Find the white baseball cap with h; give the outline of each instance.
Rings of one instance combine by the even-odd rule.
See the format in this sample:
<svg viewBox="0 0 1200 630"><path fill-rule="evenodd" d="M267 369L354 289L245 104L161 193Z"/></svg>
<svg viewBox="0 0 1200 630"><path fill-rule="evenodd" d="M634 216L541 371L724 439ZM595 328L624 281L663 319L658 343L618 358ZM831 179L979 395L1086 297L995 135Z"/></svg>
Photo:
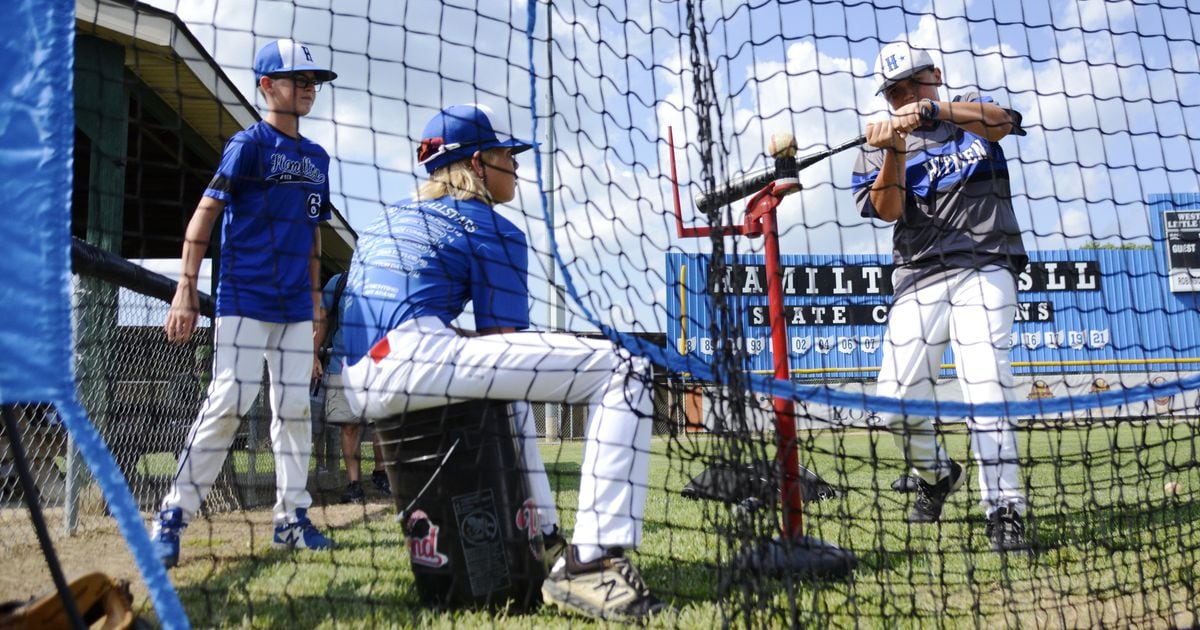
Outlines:
<svg viewBox="0 0 1200 630"><path fill-rule="evenodd" d="M301 72L312 72L317 80L322 82L331 81L337 78L336 73L316 63L309 47L289 39L278 39L270 42L262 47L256 55L254 68L257 79L266 76L284 75Z"/></svg>
<svg viewBox="0 0 1200 630"><path fill-rule="evenodd" d="M877 87L876 94L880 94L889 87L902 80L906 79L923 70L934 67L934 62L927 51L910 47L906 41L889 43L881 49L875 64L875 73L877 81Z"/></svg>

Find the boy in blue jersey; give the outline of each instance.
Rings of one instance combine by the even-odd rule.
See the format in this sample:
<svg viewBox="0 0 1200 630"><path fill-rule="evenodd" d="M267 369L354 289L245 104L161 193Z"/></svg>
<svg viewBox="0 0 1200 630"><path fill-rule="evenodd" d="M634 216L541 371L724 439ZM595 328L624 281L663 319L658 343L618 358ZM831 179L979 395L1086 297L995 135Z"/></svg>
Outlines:
<svg viewBox="0 0 1200 630"><path fill-rule="evenodd" d="M515 198L517 154L532 146L497 129L489 109L476 105L458 105L443 110L426 126L417 158L431 176L414 198L393 205L362 233L350 270L342 323L347 362L342 377L351 407L371 420L472 399L513 400L523 469L529 477L538 521L550 555L559 546L558 515L538 449L536 432L527 401L589 403L592 411L588 423L577 516L571 544L557 560L542 589L545 602L594 617L618 620L638 620L665 609L652 594L624 552L640 543L647 485L652 414L649 363L606 342L553 333L517 332L529 328L527 240L522 231L492 208ZM471 301L477 330L467 331L450 325Z"/></svg>
<svg viewBox="0 0 1200 630"><path fill-rule="evenodd" d="M184 344L195 330L198 312L197 274L215 222L221 218L221 251L214 338L213 381L183 449L172 488L163 500L151 534L160 557L168 568L178 563L180 536L213 485L235 437L241 415L249 411L260 388L264 358L270 373L271 441L276 461L275 548L329 549L334 544L317 530L306 515L312 500L306 489L311 445L309 385L314 369L314 324L320 317L319 278L320 250L319 223L332 215L326 150L299 134L299 119L310 112L321 84L337 77L335 73L315 63L309 48L290 40L276 40L262 47L254 60L258 87L267 104L264 120L234 135L227 143L219 167L187 226L182 257L182 275L164 327L169 341Z"/></svg>
<svg viewBox="0 0 1200 630"><path fill-rule="evenodd" d="M894 222L894 299L889 315L876 394L890 398L931 399L946 345L951 345L965 402L994 403L1013 399L1013 379L1009 362L1010 336L1016 310L1016 278L1028 261L1012 206L1007 164L999 140L1011 134L1024 135L1018 113L995 105L992 99L972 92L943 102L937 94L943 75L927 52L897 41L882 48L875 67L879 90L892 110L890 118L866 125L867 143L855 164L852 184L861 216ZM968 418L972 446L979 469L981 501L988 518L987 533L993 549L999 553L1027 549L1023 516L1027 505L1018 480L1017 434L1011 418ZM948 495L962 485L966 471L939 446L932 419L879 414L893 431L917 482L917 497L909 521L916 523L937 522Z"/></svg>

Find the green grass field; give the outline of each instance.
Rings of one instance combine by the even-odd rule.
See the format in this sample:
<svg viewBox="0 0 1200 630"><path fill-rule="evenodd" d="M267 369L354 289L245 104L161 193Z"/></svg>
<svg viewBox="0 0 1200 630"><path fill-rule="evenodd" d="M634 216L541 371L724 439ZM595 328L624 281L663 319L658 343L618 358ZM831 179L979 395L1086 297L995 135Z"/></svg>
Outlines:
<svg viewBox="0 0 1200 630"><path fill-rule="evenodd" d="M860 563L851 580L813 583L733 572L727 562L742 538L725 506L680 498L678 490L706 465L700 457L727 446L709 437L655 438L644 543L635 559L650 587L680 610L651 625L705 628L722 625L832 627L1132 626L1165 627L1196 624L1196 568L1200 555L1200 507L1196 502L1200 434L1195 424L1128 423L1045 428L1022 434L1023 478L1032 507L1031 533L1042 550L1034 556L1001 557L988 550L975 467L971 465L968 485L951 497L940 525L910 526L903 521L912 497L889 489L901 470L891 437L873 432L818 432L802 435L801 462L847 492L842 497L805 505L807 533L852 550ZM193 623L199 627L365 627L577 627L590 622L544 609L534 614L430 610L419 607L402 536L389 508L381 504L345 525L329 528L339 547L332 553L279 554L269 550L269 533L208 530L195 523L184 540L185 563L171 572ZM567 530L572 525L582 448L577 442L543 447ZM947 432L947 450L960 462L970 461L966 431ZM1180 484L1178 495L1163 491L1167 481Z"/></svg>

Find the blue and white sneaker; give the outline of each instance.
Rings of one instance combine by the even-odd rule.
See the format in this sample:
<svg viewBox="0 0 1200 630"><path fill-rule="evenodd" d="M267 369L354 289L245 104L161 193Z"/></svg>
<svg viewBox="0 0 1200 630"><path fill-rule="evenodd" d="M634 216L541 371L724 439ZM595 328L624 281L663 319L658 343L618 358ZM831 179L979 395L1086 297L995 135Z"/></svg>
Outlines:
<svg viewBox="0 0 1200 630"><path fill-rule="evenodd" d="M307 517L307 509L298 507L295 512L296 521L276 526L273 539L273 548L278 549L296 549L327 550L333 548L334 542L319 532Z"/></svg>
<svg viewBox="0 0 1200 630"><path fill-rule="evenodd" d="M182 531L188 526L183 521L183 513L181 508L171 508L158 513L151 532L151 540L157 556L166 568L172 568L178 564L180 553L180 538Z"/></svg>

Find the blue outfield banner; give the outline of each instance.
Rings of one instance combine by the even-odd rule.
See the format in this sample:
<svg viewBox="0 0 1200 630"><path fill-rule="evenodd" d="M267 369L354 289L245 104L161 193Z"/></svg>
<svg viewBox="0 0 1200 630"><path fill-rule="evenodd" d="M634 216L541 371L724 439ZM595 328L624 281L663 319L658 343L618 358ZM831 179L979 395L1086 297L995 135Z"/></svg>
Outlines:
<svg viewBox="0 0 1200 630"><path fill-rule="evenodd" d="M1173 291L1169 279L1169 238L1155 238L1153 249L1107 249L1031 251L1031 262L1018 279L1018 310L1012 336L1014 374L1023 375L1112 372L1191 372L1200 370L1200 315L1196 289ZM839 255L782 256L784 276L783 289L790 366L794 378L872 380L881 361L881 348L891 297L891 256ZM766 374L773 372L765 265L762 256L729 257L720 277L710 277L710 256L697 254L667 254L665 274L668 286L666 334L671 353L686 353L705 362L711 362L716 342L711 322L715 292L727 297L741 332L724 339L745 349L748 370ZM1200 195L1152 197L1154 229L1163 235L1164 215L1173 222L1176 243L1175 276L1181 264L1178 250L1187 249L1189 209L1200 208ZM954 360L948 349L943 363L949 366Z"/></svg>

